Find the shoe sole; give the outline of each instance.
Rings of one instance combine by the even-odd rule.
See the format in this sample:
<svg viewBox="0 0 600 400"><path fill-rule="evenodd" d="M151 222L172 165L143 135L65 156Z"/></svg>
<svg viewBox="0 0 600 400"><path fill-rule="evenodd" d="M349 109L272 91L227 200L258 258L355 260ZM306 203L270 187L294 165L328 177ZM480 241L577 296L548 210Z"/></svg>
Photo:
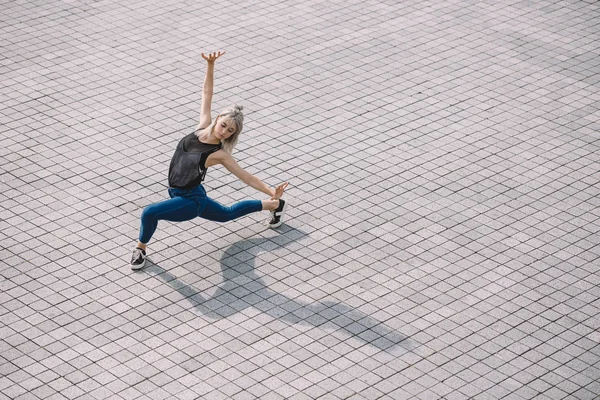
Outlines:
<svg viewBox="0 0 600 400"><path fill-rule="evenodd" d="M285 202L282 210L281 211L280 220L278 223L274 224L269 224L269 227L272 228L276 228L282 225L283 223L283 218L284 220L286 210L288 206L288 204L289 203Z"/></svg>
<svg viewBox="0 0 600 400"><path fill-rule="evenodd" d="M130 264L131 268L131 270L135 270L134 271L142 269L145 266L146 260L145 258L144 261L140 264Z"/></svg>

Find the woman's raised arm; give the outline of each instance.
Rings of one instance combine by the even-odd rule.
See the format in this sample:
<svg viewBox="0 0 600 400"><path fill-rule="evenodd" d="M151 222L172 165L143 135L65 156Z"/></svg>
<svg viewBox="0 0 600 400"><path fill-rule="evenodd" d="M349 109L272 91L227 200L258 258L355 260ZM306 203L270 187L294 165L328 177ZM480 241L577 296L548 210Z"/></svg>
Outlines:
<svg viewBox="0 0 600 400"><path fill-rule="evenodd" d="M200 120L196 130L209 126L212 120L211 113L211 107L213 91L214 71L214 62L226 52L210 52L207 57L204 53L201 53L202 58L207 61L207 68L204 81L202 97Z"/></svg>

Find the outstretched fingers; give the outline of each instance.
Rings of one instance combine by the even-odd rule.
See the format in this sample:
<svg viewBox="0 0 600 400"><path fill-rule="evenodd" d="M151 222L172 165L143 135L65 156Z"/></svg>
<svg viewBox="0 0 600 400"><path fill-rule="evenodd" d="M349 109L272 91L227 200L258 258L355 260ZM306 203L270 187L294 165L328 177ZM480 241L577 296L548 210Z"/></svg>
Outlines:
<svg viewBox="0 0 600 400"><path fill-rule="evenodd" d="M225 54L225 51L220 51L216 52L208 53L208 56L203 53L201 53L202 58L203 58L208 62L213 62L215 61L223 55Z"/></svg>
<svg viewBox="0 0 600 400"><path fill-rule="evenodd" d="M285 190L289 185L289 182L286 182L279 185L275 188L275 194L273 197L274 200L277 200L281 198L282 197Z"/></svg>

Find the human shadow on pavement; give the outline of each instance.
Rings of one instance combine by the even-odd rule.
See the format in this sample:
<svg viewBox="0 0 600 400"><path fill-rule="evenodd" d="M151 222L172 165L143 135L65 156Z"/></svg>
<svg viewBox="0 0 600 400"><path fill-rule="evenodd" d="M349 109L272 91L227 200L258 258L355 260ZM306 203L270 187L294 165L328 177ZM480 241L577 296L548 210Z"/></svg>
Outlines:
<svg viewBox="0 0 600 400"><path fill-rule="evenodd" d="M150 261L144 271L154 275L165 281L191 303L196 310L210 318L219 319L231 316L251 306L272 317L291 324L303 324L330 330L343 330L348 335L359 339L382 350L398 346L408 351L414 347L406 337L383 323L358 310L339 302L331 301L323 301L310 303L297 300L271 290L256 272L256 257L259 253L278 250L298 241L308 235L302 231L286 226L281 235L268 238L262 237L245 239L232 244L226 250L220 260L223 279L212 296L205 298L198 291L158 265Z"/></svg>

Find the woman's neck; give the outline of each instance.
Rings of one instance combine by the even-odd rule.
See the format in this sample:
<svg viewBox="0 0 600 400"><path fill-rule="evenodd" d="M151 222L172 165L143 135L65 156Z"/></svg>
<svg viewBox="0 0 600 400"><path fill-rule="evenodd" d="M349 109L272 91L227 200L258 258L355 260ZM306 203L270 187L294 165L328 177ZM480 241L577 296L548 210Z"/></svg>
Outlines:
<svg viewBox="0 0 600 400"><path fill-rule="evenodd" d="M221 142L211 133L205 134L207 133L203 133L198 136L199 141L200 141L207 144L218 144Z"/></svg>

